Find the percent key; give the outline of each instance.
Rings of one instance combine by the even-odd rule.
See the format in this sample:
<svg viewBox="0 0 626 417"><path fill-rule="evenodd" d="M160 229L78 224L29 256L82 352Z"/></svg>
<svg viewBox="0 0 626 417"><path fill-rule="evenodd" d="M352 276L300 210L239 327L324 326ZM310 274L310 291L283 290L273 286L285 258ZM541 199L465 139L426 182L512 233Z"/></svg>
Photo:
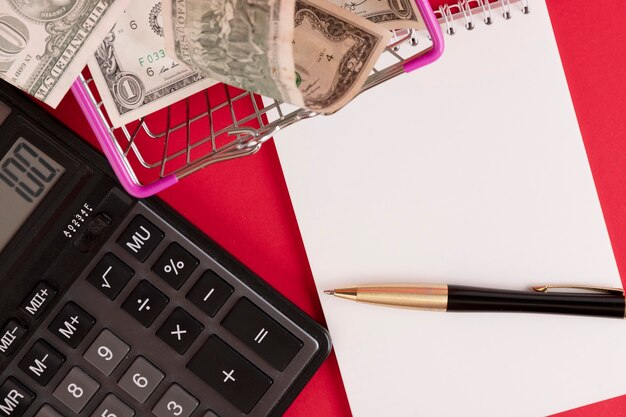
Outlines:
<svg viewBox="0 0 626 417"><path fill-rule="evenodd" d="M194 271L198 267L199 261L177 243L171 243L154 265L153 270L155 273L175 289L179 289Z"/></svg>

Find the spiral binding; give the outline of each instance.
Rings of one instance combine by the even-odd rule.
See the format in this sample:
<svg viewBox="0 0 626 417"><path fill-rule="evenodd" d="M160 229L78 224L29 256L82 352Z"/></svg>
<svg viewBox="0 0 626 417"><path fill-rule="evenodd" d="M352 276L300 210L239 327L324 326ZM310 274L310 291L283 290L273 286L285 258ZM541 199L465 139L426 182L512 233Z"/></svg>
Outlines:
<svg viewBox="0 0 626 417"><path fill-rule="evenodd" d="M468 30L473 30L475 26L474 21L474 15L473 11L479 10L479 14L482 14L482 19L485 24L489 25L493 23L493 12L492 3L488 0L458 0L456 4L442 5L435 13L445 26L445 32L449 35L453 35L456 33L454 21L459 17L464 20L464 27ZM529 0L498 0L494 4L499 3L502 8L502 15L505 20L512 18L512 2L517 2L521 8L522 13L526 14L530 13Z"/></svg>

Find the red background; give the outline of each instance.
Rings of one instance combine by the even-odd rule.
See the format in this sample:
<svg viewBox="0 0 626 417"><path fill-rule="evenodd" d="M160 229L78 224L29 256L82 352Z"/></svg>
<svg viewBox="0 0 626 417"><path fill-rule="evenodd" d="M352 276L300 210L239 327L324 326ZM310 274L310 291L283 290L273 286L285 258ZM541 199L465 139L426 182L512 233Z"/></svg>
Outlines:
<svg viewBox="0 0 626 417"><path fill-rule="evenodd" d="M273 143L270 142L255 156L210 167L185 179L178 185L159 195L193 223L322 324L324 319L285 183ZM586 0L547 0L558 45L620 271L626 277L626 146L626 82L624 78L626 63L626 48L624 43L626 27L626 12L621 1L590 2ZM351 415L335 357L331 356L286 413L288 417L326 416L347 417ZM95 140L73 98L69 94L53 114L90 142ZM560 414L561 417L604 416L626 417L626 396ZM433 8L443 4L446 0L432 0ZM597 360L592 357L580 360Z"/></svg>

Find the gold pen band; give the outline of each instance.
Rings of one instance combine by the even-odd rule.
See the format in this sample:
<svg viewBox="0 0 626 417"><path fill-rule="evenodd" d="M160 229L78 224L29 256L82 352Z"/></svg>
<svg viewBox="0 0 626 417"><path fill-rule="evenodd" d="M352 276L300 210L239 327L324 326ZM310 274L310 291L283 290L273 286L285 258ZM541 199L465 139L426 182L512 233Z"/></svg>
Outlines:
<svg viewBox="0 0 626 417"><path fill-rule="evenodd" d="M410 308L439 311L447 311L448 299L448 286L445 284L429 285L421 284L413 284L415 285L382 286L372 286L338 289L333 291L333 295L338 297L360 302L379 304L406 308Z"/></svg>

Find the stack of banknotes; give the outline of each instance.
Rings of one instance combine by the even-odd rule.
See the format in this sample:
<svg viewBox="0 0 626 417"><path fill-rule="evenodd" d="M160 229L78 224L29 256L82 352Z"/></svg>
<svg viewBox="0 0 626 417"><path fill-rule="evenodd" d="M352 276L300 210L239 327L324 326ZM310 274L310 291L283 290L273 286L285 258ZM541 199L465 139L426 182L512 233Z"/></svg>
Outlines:
<svg viewBox="0 0 626 417"><path fill-rule="evenodd" d="M63 0L0 0L0 78L16 86L52 107L57 106L81 71L88 66L112 123L119 126L142 117L219 82L224 83L325 114L333 113L345 105L359 92L378 58L391 39L391 29L423 29L423 22L413 0Z"/></svg>

